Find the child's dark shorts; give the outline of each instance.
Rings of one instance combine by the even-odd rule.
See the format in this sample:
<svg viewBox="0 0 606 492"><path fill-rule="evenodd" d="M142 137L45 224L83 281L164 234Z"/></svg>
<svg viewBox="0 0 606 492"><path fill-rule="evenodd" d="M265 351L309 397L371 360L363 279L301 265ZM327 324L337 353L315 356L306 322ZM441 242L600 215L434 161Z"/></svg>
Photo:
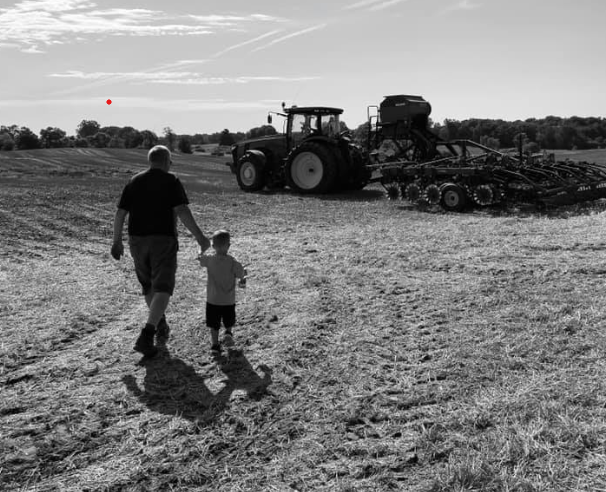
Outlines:
<svg viewBox="0 0 606 492"><path fill-rule="evenodd" d="M235 305L218 305L207 303L206 306L206 326L215 330L219 330L221 326L221 320L223 324L227 330L228 329L234 326L236 321Z"/></svg>
<svg viewBox="0 0 606 492"><path fill-rule="evenodd" d="M173 294L177 267L178 242L176 237L157 235L129 237L130 252L133 258L137 278L142 287L143 294L147 295L150 291Z"/></svg>

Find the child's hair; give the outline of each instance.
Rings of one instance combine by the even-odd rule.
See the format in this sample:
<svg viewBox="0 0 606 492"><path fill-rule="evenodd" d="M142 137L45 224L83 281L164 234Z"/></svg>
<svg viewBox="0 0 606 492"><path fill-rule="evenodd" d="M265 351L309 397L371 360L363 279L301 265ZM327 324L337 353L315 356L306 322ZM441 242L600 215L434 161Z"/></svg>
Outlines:
<svg viewBox="0 0 606 492"><path fill-rule="evenodd" d="M152 164L163 164L167 161L171 161L171 153L169 149L165 146L161 145L157 145L149 150L147 157L148 161Z"/></svg>
<svg viewBox="0 0 606 492"><path fill-rule="evenodd" d="M230 235L228 231L224 230L218 230L213 233L212 238L212 244L215 246L223 246L230 243Z"/></svg>

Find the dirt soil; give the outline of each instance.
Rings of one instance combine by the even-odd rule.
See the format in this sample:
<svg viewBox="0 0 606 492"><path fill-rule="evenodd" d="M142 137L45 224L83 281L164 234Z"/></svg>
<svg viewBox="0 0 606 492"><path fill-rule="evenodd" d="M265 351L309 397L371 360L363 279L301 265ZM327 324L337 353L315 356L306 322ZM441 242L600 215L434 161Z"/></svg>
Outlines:
<svg viewBox="0 0 606 492"><path fill-rule="evenodd" d="M329 196L299 196L287 190L247 194L239 190L222 157L174 155L174 172L183 179L196 220L207 233L223 227L232 232L232 254L250 270L247 288L238 291L236 345L215 361L204 322L205 274L196 263L195 240L181 227L177 288L167 314L172 336L155 359L144 360L131 348L147 316L129 255L117 262L109 256L113 215L120 192L130 175L146 167L144 151L62 149L0 154L0 489L9 491L451 491L606 491L606 390L603 232L606 218L600 203L539 213L522 210L488 210L456 214L415 210L404 202L388 202L377 185L355 193Z"/></svg>

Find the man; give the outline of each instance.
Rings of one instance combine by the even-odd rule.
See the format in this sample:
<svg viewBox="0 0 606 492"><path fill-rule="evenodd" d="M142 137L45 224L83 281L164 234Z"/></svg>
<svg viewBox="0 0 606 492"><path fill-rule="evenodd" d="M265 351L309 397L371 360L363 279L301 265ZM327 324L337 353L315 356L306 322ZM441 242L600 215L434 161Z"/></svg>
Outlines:
<svg viewBox="0 0 606 492"><path fill-rule="evenodd" d="M134 261L135 271L149 309L147 322L133 348L145 356L151 357L157 353L157 349L154 345L154 336L157 332L158 338L168 339L169 331L164 315L174 289L177 264L178 241L177 236L177 216L194 237L203 251L210 247L210 242L198 226L191 212L188 199L180 180L169 171L171 164L171 152L165 146L157 145L148 152L149 169L134 176L124 188L119 202L114 221L113 244L110 252L115 260L120 259L124 251L122 232L125 219L129 215L128 225L129 243L130 251Z"/></svg>

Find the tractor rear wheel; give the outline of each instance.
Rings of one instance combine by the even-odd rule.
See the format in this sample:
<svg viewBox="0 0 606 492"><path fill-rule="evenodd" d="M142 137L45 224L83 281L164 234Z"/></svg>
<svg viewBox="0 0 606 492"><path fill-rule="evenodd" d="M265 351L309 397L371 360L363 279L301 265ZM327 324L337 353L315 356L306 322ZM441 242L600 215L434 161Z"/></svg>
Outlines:
<svg viewBox="0 0 606 492"><path fill-rule="evenodd" d="M467 199L464 188L454 183L446 183L440 187L441 195L440 203L443 208L448 211L454 211L458 212L464 209Z"/></svg>
<svg viewBox="0 0 606 492"><path fill-rule="evenodd" d="M263 163L259 157L252 154L244 154L238 162L236 173L237 182L241 189L245 191L257 191L262 189L265 185L264 174L264 167Z"/></svg>
<svg viewBox="0 0 606 492"><path fill-rule="evenodd" d="M302 193L327 193L333 190L335 185L338 169L333 152L327 147L316 142L304 142L293 150L287 158L286 171L286 180L289 187L295 191Z"/></svg>

